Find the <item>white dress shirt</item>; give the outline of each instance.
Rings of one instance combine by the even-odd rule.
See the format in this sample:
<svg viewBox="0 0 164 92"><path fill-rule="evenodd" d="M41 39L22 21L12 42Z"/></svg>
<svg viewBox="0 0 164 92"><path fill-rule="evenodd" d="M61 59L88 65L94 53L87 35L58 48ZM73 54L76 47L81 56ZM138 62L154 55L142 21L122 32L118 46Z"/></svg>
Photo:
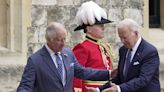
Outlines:
<svg viewBox="0 0 164 92"><path fill-rule="evenodd" d="M58 67L58 63L57 65L56 59L55 52L54 52L49 48L47 44L45 44L45 46L49 53L56 67L57 69ZM63 74L63 78L62 82L64 86L66 82L66 76L65 72L64 61L63 63L62 69L64 70L62 70L63 72L62 76ZM56 52L59 53L59 56L62 61L63 61L62 59L61 52Z"/></svg>

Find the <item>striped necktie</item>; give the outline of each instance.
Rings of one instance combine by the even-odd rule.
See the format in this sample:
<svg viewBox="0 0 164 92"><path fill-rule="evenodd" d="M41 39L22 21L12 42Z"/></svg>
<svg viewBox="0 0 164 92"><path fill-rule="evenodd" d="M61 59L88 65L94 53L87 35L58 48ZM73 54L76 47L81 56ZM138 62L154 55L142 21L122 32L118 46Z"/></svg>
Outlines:
<svg viewBox="0 0 164 92"><path fill-rule="evenodd" d="M57 69L61 79L63 82L63 63L60 57L59 58L59 53L55 53L57 65L58 65Z"/></svg>

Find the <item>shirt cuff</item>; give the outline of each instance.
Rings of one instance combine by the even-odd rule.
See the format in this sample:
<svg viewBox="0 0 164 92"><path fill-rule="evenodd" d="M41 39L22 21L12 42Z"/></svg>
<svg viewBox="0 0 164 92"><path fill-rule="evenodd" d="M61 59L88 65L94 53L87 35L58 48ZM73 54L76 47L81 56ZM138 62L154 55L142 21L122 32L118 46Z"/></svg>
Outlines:
<svg viewBox="0 0 164 92"><path fill-rule="evenodd" d="M100 92L100 89L98 88L96 88L96 92Z"/></svg>
<svg viewBox="0 0 164 92"><path fill-rule="evenodd" d="M119 86L117 85L118 92L121 92L121 90Z"/></svg>
<svg viewBox="0 0 164 92"><path fill-rule="evenodd" d="M112 70L109 70L109 79L110 81L111 77Z"/></svg>

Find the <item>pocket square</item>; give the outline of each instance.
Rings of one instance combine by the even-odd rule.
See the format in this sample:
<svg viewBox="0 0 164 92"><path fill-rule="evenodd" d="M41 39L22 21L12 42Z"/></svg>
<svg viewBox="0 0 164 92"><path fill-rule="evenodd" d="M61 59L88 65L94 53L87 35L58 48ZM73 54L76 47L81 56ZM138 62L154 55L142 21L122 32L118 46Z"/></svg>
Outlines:
<svg viewBox="0 0 164 92"><path fill-rule="evenodd" d="M137 61L132 64L134 65L138 65L140 63Z"/></svg>
<svg viewBox="0 0 164 92"><path fill-rule="evenodd" d="M72 63L71 62L70 67L74 67L74 63Z"/></svg>

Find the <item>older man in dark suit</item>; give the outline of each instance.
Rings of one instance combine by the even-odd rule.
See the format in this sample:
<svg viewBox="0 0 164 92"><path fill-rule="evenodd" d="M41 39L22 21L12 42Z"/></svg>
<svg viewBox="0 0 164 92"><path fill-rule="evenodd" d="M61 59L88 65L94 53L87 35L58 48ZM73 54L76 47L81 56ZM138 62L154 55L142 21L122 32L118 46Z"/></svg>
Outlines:
<svg viewBox="0 0 164 92"><path fill-rule="evenodd" d="M47 44L43 45L45 46L28 58L28 61L23 74L22 79L19 86L17 90L17 92L72 92L72 84L73 78L74 76L78 78L92 80L108 80L109 78L109 71L105 70L100 71L82 67L82 66L78 64L76 59L73 53L70 49L64 47L67 33L66 30L63 25L55 22L52 22L48 27L46 30L46 36Z"/></svg>
<svg viewBox="0 0 164 92"><path fill-rule="evenodd" d="M118 73L116 77L112 79L112 82L117 84L111 87L110 83L108 83L105 85L96 90L97 89L92 88L88 88L89 92L96 92L100 91L105 92L160 92L159 73L159 56L156 48L152 45L146 41L142 38L139 32L140 28L139 26L134 20L130 19L125 19L119 23L117 27L118 29L118 34L123 45L119 50L119 56Z"/></svg>

